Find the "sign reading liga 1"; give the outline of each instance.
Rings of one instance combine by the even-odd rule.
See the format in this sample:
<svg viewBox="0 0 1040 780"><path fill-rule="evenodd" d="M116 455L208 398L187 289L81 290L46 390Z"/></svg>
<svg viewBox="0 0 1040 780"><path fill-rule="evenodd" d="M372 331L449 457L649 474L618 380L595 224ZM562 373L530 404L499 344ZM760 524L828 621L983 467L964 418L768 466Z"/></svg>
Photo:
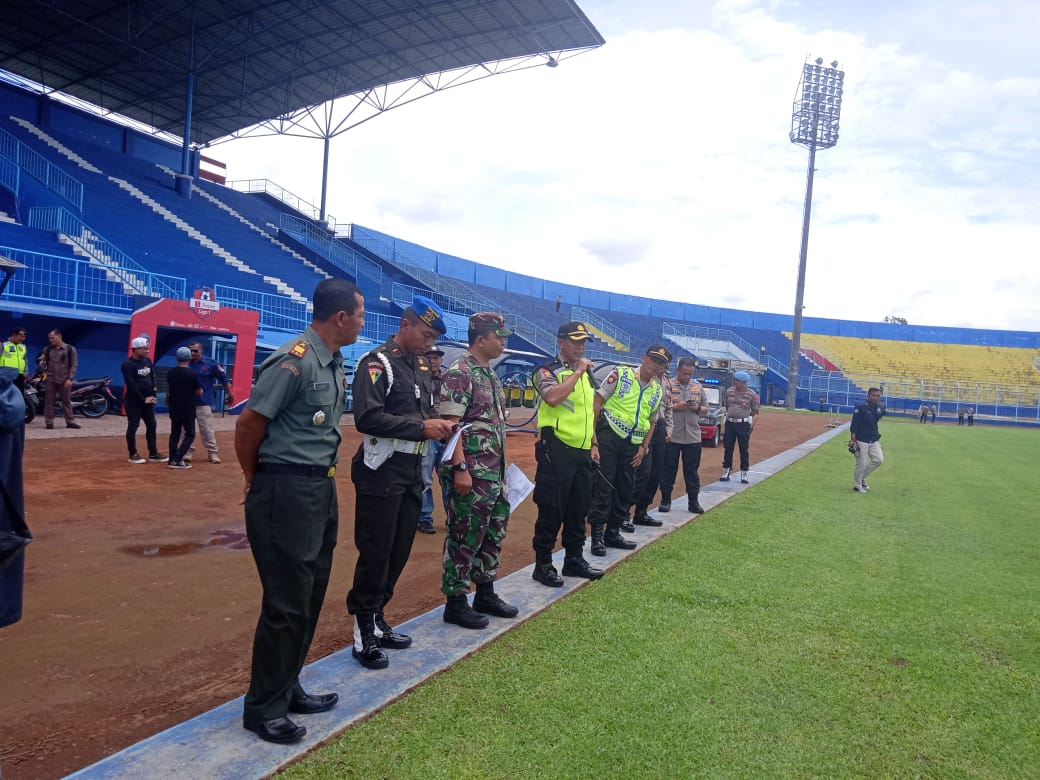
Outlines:
<svg viewBox="0 0 1040 780"><path fill-rule="evenodd" d="M191 311L199 318L204 320L220 310L220 305L216 299L214 292L212 288L201 288L195 290L189 304Z"/></svg>

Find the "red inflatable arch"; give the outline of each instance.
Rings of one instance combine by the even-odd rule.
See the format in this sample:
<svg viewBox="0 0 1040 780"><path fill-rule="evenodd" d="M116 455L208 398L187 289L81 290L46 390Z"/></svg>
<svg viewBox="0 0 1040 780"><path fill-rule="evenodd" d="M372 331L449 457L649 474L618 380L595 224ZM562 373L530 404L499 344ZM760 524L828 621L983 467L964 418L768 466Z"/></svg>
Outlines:
<svg viewBox="0 0 1040 780"><path fill-rule="evenodd" d="M196 290L194 297L189 301L169 299L160 299L135 311L132 316L130 326L131 339L144 334L155 344L159 328L164 328L202 334L211 334L236 338L235 366L230 378L234 397L240 402L248 398L251 391L252 372L256 353L256 344L259 325L259 312L230 308L219 305L211 289Z"/></svg>

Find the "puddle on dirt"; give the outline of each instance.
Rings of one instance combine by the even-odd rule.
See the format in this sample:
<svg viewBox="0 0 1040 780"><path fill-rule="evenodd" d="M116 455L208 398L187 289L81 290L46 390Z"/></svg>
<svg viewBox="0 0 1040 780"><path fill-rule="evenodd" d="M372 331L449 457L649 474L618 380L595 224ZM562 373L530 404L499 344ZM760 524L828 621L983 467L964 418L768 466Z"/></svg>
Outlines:
<svg viewBox="0 0 1040 780"><path fill-rule="evenodd" d="M180 556L198 552L212 548L223 548L229 550L249 550L249 544L245 531L222 529L209 532L211 538L205 543L189 542L185 543L149 544L130 545L119 547L120 551L133 555L145 557L167 557Z"/></svg>

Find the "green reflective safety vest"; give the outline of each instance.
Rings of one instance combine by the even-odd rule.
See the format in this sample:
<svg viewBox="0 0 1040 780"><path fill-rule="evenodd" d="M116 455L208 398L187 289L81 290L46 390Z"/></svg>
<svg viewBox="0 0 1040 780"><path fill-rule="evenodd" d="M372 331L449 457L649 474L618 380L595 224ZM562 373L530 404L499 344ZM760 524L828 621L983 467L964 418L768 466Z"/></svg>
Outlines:
<svg viewBox="0 0 1040 780"><path fill-rule="evenodd" d="M638 382L638 371L627 366L618 366L617 390L604 403L601 414L614 432L619 436L636 444L641 444L649 430L652 421L663 399L663 390L661 385L655 378L645 387Z"/></svg>
<svg viewBox="0 0 1040 780"><path fill-rule="evenodd" d="M5 341L2 346L2 353L0 353L0 367L14 367L22 374L26 373L26 348L24 344L15 344L9 341Z"/></svg>
<svg viewBox="0 0 1040 780"><path fill-rule="evenodd" d="M546 427L553 428L558 439L569 446L580 449L590 449L593 438L594 400L594 390L586 374L578 382L571 394L557 406L553 407L541 400L538 408L537 419L539 429ZM553 373L560 384L575 372L571 369L566 367L557 359L538 370L548 370Z"/></svg>

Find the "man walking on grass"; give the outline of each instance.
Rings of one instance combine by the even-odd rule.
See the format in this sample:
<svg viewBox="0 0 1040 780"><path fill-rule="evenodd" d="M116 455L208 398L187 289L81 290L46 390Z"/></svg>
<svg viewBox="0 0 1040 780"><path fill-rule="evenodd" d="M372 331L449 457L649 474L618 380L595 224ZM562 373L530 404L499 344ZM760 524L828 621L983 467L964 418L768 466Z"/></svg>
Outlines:
<svg viewBox="0 0 1040 780"><path fill-rule="evenodd" d="M856 456L853 490L859 493L865 493L869 491L866 481L867 476L883 464L884 458L880 443L881 436L878 429L878 422L884 414L884 410L879 406L880 388L869 388L867 401L856 406L850 426L850 449Z"/></svg>

